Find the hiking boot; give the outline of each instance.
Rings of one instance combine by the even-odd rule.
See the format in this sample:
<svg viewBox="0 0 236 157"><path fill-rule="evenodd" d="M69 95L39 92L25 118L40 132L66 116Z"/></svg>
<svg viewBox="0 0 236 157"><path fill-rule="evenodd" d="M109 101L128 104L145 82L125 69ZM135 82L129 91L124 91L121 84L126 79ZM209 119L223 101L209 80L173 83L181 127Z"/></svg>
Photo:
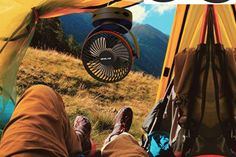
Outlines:
<svg viewBox="0 0 236 157"><path fill-rule="evenodd" d="M88 118L84 116L77 116L75 120L74 121L74 126L73 126L76 133L78 137L81 141L82 149L84 155L89 155L91 150L92 145L91 142L90 138L91 130L92 129L91 124Z"/></svg>
<svg viewBox="0 0 236 157"><path fill-rule="evenodd" d="M112 125L114 125L112 133L109 135L105 141L105 144L111 141L111 138L116 135L118 135L124 132L128 132L130 129L132 122L133 116L133 112L131 108L127 107L124 107L120 109L116 115L114 119L114 124Z"/></svg>

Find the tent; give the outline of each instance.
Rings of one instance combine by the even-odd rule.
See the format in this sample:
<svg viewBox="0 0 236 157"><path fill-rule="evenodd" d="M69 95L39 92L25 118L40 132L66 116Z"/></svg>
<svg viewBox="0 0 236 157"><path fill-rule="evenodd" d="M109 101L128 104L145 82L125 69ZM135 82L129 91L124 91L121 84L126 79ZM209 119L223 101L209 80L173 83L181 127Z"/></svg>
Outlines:
<svg viewBox="0 0 236 157"><path fill-rule="evenodd" d="M172 31L169 40L164 63L161 77L160 84L157 96L157 101L164 96L166 88L170 82L172 77L174 76L173 69L174 56L179 52L186 48L192 48L196 47L199 43L200 39L200 33L204 15L206 9L206 5L177 5L176 13L172 28ZM216 5L216 12L217 12L221 36L222 38L222 43L225 48L236 48L236 9L236 5Z"/></svg>
<svg viewBox="0 0 236 157"><path fill-rule="evenodd" d="M44 18L56 17L68 14L74 13L91 12L103 7L111 6L116 7L128 7L142 2L142 0L59 0L61 1L53 0L33 0L29 1L11 0L13 1L5 0L0 0L0 15L1 19L0 30L0 96L4 96L3 103L7 103L10 97L14 103L16 99L16 75L20 64L25 54L27 48L34 34L38 20ZM160 84L157 96L157 100L164 96L165 91L171 79L174 75L173 63L175 54L183 50L184 48L197 47L200 37L200 33L206 5L178 5L177 7L171 35L169 41L161 77ZM222 39L222 43L225 47L236 48L236 5L217 5L216 10L218 14L218 18Z"/></svg>

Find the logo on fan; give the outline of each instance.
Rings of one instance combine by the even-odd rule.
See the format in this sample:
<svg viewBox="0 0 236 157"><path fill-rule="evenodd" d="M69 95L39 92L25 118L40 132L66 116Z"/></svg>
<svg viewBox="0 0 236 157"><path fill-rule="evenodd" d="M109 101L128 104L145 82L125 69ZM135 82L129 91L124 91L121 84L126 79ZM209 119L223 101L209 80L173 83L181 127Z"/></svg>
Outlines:
<svg viewBox="0 0 236 157"><path fill-rule="evenodd" d="M100 58L101 61L113 60L112 59L111 57L106 57L108 58Z"/></svg>
<svg viewBox="0 0 236 157"><path fill-rule="evenodd" d="M99 54L99 59L102 64L105 65L112 65L113 64L115 60L115 56L113 55L112 51L110 51L106 49L107 50L102 51L100 55Z"/></svg>

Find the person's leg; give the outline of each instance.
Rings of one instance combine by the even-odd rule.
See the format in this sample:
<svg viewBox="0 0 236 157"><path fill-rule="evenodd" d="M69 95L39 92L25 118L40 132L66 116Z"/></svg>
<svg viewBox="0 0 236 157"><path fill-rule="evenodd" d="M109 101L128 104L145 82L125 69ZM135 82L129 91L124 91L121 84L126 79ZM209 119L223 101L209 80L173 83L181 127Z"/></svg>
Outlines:
<svg viewBox="0 0 236 157"><path fill-rule="evenodd" d="M119 157L117 156L124 157L148 157L148 155L146 151L142 148L140 147L138 143L134 138L133 136L128 133L124 132L119 135L116 135L116 137L112 138L110 142L105 145L102 150L102 157Z"/></svg>
<svg viewBox="0 0 236 157"><path fill-rule="evenodd" d="M50 156L57 157L61 156L68 157L69 155L76 154L82 152L82 146L81 141L83 141L80 136L77 136L74 130L70 125L69 120L67 116L65 111L63 102L61 97L49 87L41 85L37 85L30 88L25 92L19 101L11 118L9 123L5 128L2 138L0 142L0 156L25 157L37 157Z"/></svg>
<svg viewBox="0 0 236 157"><path fill-rule="evenodd" d="M104 146L102 149L102 157L148 157L147 153L143 148L139 146L138 142L135 140L133 136L128 133L129 130L132 123L132 118L133 114L131 109L127 107L123 107L118 113L115 118L114 124L114 128L112 132L105 141Z"/></svg>

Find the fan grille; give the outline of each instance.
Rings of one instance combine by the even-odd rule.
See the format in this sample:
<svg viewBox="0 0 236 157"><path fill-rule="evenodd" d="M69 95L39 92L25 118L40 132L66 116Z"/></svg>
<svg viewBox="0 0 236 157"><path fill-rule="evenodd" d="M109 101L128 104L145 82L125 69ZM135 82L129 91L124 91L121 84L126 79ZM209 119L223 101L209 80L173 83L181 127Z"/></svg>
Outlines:
<svg viewBox="0 0 236 157"><path fill-rule="evenodd" d="M90 36L85 43L83 47L82 54L82 60L85 68L88 73L94 78L102 82L110 83L115 82L117 82L121 80L128 75L129 71L130 72L133 61L133 57L132 50L126 39L119 34L115 32L107 31L99 31Z"/></svg>

